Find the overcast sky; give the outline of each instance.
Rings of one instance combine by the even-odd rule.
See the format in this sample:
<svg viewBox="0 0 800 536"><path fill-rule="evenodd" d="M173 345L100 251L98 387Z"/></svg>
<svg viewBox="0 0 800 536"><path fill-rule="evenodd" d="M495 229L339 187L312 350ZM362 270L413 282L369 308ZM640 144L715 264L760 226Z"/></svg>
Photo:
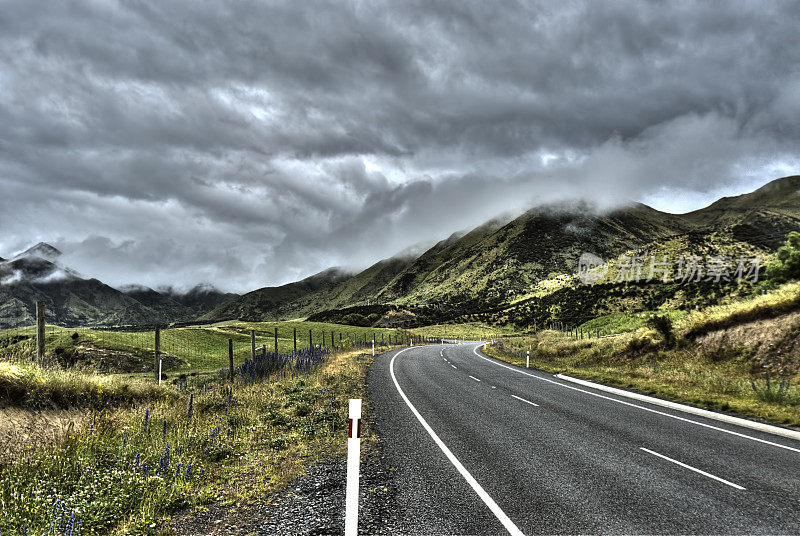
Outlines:
<svg viewBox="0 0 800 536"><path fill-rule="evenodd" d="M800 2L527 2L447 1L330 2L70 0L48 2L3 0L0 12L0 256L6 257L37 242L48 241L66 252L65 263L113 285L136 283L185 287L204 281L235 292L291 281L334 265L362 267L418 243L440 239L502 213L566 198L586 198L607 206L634 198L672 213L696 209L722 195L740 194L800 168Z"/></svg>

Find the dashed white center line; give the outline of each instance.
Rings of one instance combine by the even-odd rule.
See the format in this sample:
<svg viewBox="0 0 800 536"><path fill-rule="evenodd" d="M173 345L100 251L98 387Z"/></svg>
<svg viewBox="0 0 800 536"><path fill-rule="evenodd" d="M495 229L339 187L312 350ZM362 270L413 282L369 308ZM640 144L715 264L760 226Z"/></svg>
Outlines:
<svg viewBox="0 0 800 536"><path fill-rule="evenodd" d="M492 389L496 389L496 386L491 386Z"/></svg>
<svg viewBox="0 0 800 536"><path fill-rule="evenodd" d="M482 381L481 380L475 377L470 375L469 378L470 378L478 382Z"/></svg>
<svg viewBox="0 0 800 536"><path fill-rule="evenodd" d="M535 403L522 398L515 395L511 395L512 397L518 400L534 406L539 407L539 405Z"/></svg>
<svg viewBox="0 0 800 536"><path fill-rule="evenodd" d="M646 448L640 447L641 450L648 453L690 470L707 477L715 480L739 490L745 490L746 488L701 470L678 461L653 451Z"/></svg>
<svg viewBox="0 0 800 536"><path fill-rule="evenodd" d="M451 367L455 369L457 368L457 367L451 364Z"/></svg>

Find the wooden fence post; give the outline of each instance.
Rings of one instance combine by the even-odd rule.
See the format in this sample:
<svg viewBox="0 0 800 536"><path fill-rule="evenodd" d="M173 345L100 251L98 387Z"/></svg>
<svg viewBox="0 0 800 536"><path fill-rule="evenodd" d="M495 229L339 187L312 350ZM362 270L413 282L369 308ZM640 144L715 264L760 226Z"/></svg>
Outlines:
<svg viewBox="0 0 800 536"><path fill-rule="evenodd" d="M313 342L312 331L313 330L309 329L309 352L312 348L313 350Z"/></svg>
<svg viewBox="0 0 800 536"><path fill-rule="evenodd" d="M41 364L43 363L45 344L45 305L44 301L36 301L36 308L37 330L37 361Z"/></svg>
<svg viewBox="0 0 800 536"><path fill-rule="evenodd" d="M233 339L229 337L228 342L228 346L229 368L229 377L230 381L233 381L234 375L233 352Z"/></svg>
<svg viewBox="0 0 800 536"><path fill-rule="evenodd" d="M157 382L160 378L159 373L160 351L160 326L155 326L155 336L154 367L154 375Z"/></svg>
<svg viewBox="0 0 800 536"><path fill-rule="evenodd" d="M256 351L256 345L255 330L251 328L250 332L251 346L251 359L255 359Z"/></svg>

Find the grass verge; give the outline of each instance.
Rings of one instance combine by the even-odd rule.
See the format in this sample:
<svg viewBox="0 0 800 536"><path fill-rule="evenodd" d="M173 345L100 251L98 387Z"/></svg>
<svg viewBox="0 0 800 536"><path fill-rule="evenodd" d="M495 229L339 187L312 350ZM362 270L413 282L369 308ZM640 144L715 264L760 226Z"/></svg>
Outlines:
<svg viewBox="0 0 800 536"><path fill-rule="evenodd" d="M305 466L332 455L344 454L348 397L364 397L366 374L373 357L357 351L335 353L308 374L298 374L286 369L259 383L247 383L240 379L230 383L216 376L193 376L186 391L177 391L170 387L153 388L164 392L131 407L93 406L85 427L68 434L64 439L0 468L0 531L3 535L48 534L154 534L173 513L199 510L214 502L242 508L251 500L275 492L304 471ZM73 386L84 385L73 377L64 381ZM366 430L367 447L376 439Z"/></svg>
<svg viewBox="0 0 800 536"><path fill-rule="evenodd" d="M664 349L659 347L654 334L641 330L637 333L629 333L613 337L577 341L560 332L544 331L533 337L506 339L485 347L485 354L512 364L525 367L525 351L531 351L531 366L544 371L563 374L627 389L695 406L734 413L744 417L786 425L800 427L800 391L794 378L781 391L780 382L771 381L769 387L763 376L753 374L753 364L744 356L721 360L715 355L706 355L687 348Z"/></svg>

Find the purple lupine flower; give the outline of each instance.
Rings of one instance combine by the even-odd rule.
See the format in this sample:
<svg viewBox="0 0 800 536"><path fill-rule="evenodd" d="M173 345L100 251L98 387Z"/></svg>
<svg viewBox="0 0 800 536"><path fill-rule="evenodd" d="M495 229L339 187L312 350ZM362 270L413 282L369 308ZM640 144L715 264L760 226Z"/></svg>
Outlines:
<svg viewBox="0 0 800 536"><path fill-rule="evenodd" d="M168 420L164 419L162 425L162 436L165 440L166 437L167 431L167 421Z"/></svg>
<svg viewBox="0 0 800 536"><path fill-rule="evenodd" d="M176 477L181 476L181 472L182 464L179 462L176 467L176 473L175 475Z"/></svg>
<svg viewBox="0 0 800 536"><path fill-rule="evenodd" d="M159 467L157 471L159 473L165 475L170 463L171 454L170 449L169 443L165 448L164 454L159 460Z"/></svg>
<svg viewBox="0 0 800 536"><path fill-rule="evenodd" d="M211 440L217 439L220 433L220 429L217 425L216 427L212 428L212 433Z"/></svg>
<svg viewBox="0 0 800 536"><path fill-rule="evenodd" d="M193 466L192 464L188 464L185 475L184 480L185 481L191 478L192 470Z"/></svg>

